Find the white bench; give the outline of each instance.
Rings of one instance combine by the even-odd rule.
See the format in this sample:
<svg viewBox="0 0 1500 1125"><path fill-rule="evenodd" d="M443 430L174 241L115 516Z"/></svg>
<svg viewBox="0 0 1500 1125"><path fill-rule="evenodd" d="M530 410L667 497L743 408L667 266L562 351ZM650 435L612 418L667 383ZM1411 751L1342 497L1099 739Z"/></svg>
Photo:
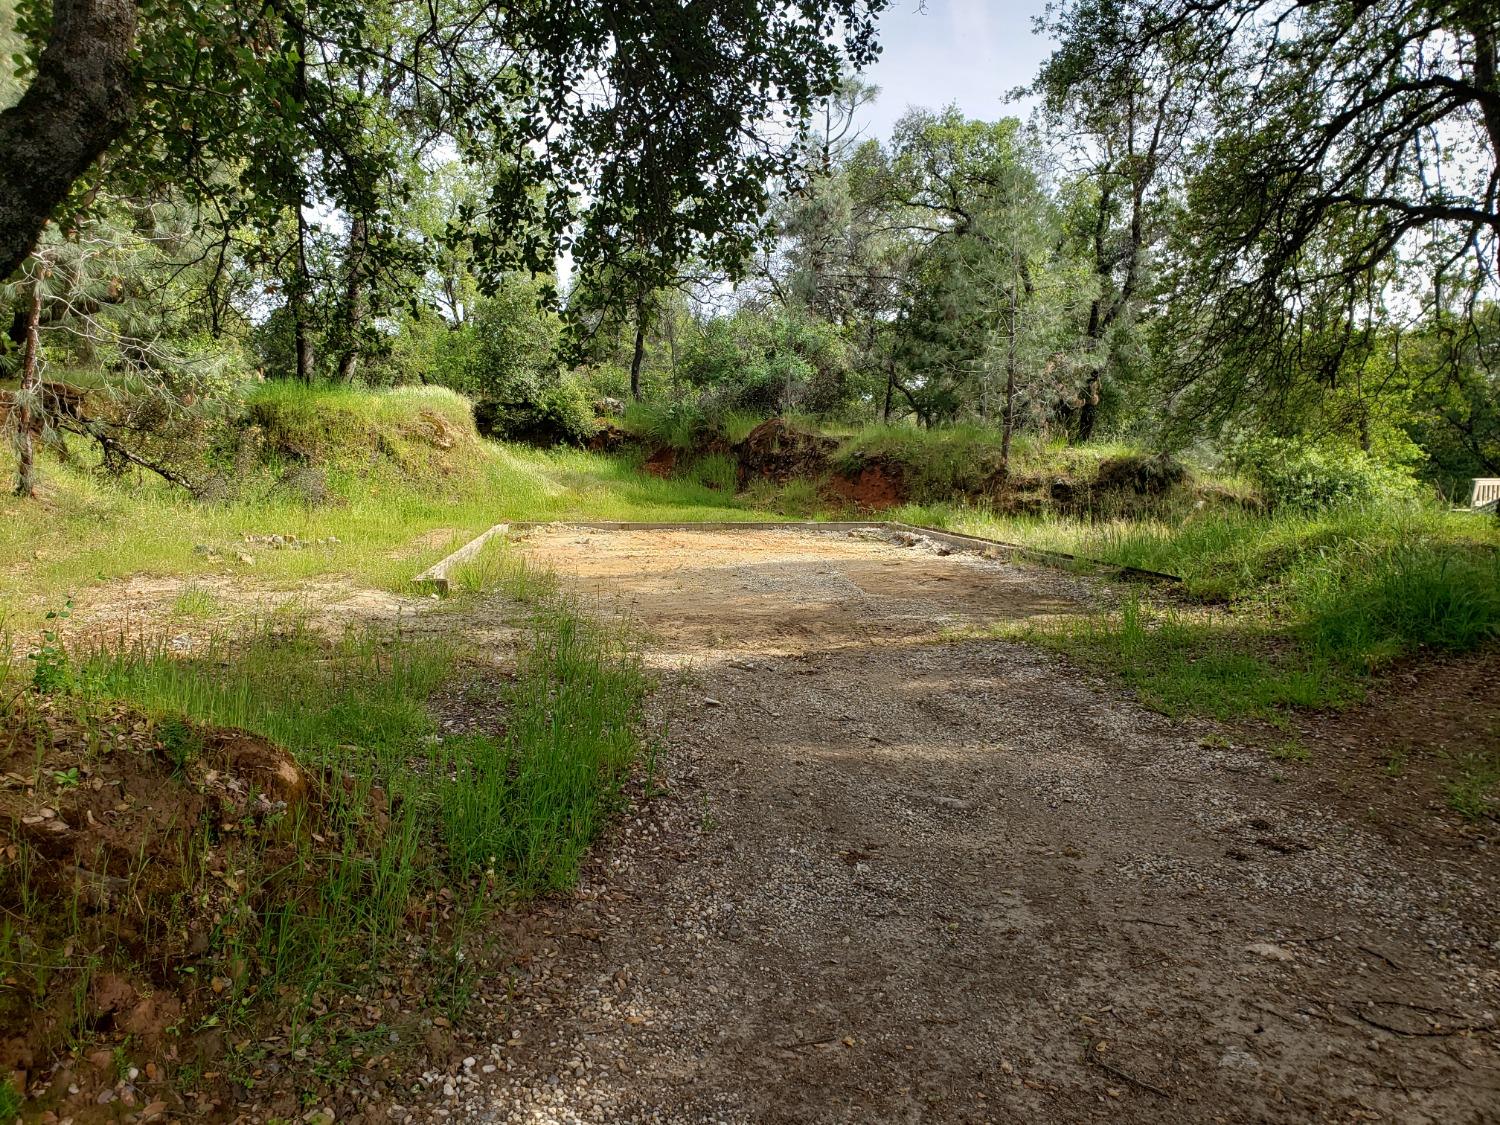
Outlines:
<svg viewBox="0 0 1500 1125"><path fill-rule="evenodd" d="M1500 478L1474 478L1469 507L1473 510L1479 510L1494 507L1500 499Z"/></svg>

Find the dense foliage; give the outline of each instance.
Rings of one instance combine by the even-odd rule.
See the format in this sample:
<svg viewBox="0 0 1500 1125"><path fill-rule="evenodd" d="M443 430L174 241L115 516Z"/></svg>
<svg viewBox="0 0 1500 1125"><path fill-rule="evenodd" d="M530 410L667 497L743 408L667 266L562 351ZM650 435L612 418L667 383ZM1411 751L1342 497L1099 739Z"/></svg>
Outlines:
<svg viewBox="0 0 1500 1125"><path fill-rule="evenodd" d="M493 435L582 444L624 398L687 402L701 415L806 415L830 423L992 426L1005 464L1015 434L1084 443L1108 436L1203 450L1256 476L1271 501L1300 505L1389 494L1412 471L1460 499L1470 477L1500 473L1497 348L1497 16L1474 3L1285 4L1270 0L1145 4L1130 0L1071 0L1041 21L1057 47L1034 81L1036 119L970 120L955 109L910 110L887 138L862 138L860 112L879 93L856 76L873 55L877 2L502 6L467 0L420 6L323 0L252 10L156 2L135 9L131 115L10 279L9 427L32 489L36 443L72 427L98 441L107 463L175 472L169 452L200 448L179 438L236 413L245 378L442 385L472 397ZM39 3L20 3L0 28L19 59L3 90L19 114L64 31ZM49 380L105 396L69 418Z"/></svg>

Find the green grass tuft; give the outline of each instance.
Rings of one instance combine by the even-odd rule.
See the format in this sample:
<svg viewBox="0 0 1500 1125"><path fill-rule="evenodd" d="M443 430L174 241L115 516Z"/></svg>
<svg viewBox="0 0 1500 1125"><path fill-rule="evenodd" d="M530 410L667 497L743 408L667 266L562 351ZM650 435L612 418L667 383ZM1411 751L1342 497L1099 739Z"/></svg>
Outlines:
<svg viewBox="0 0 1500 1125"><path fill-rule="evenodd" d="M1280 646L1265 632L1227 616L1152 609L1136 598L1126 603L1118 613L1092 615L1079 619L1060 618L1043 624L1024 626L1015 633L1021 638L1118 672L1135 691L1143 704L1169 715L1199 714L1222 720L1251 715L1271 718L1287 707L1318 707L1342 704L1361 697L1356 679L1317 656Z"/></svg>
<svg viewBox="0 0 1500 1125"><path fill-rule="evenodd" d="M1470 821L1479 821L1489 817L1500 816L1500 751L1466 753L1456 759L1454 773L1444 786L1448 806Z"/></svg>

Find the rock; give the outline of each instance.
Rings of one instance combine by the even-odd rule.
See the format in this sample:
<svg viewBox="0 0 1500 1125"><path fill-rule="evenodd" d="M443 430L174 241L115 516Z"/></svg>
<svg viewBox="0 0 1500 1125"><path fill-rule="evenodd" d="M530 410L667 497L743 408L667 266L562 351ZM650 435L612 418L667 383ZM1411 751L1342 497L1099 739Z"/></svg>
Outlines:
<svg viewBox="0 0 1500 1125"><path fill-rule="evenodd" d="M237 560L242 564L248 566L253 566L255 562L254 556L244 553L238 553L236 556Z"/></svg>
<svg viewBox="0 0 1500 1125"><path fill-rule="evenodd" d="M1250 943L1245 947L1245 951L1263 958L1276 961L1289 962L1295 960L1293 952L1281 946L1264 942Z"/></svg>
<svg viewBox="0 0 1500 1125"><path fill-rule="evenodd" d="M1247 1070L1258 1070L1261 1065L1258 1059L1242 1048L1230 1047L1221 1057L1218 1064L1220 1068Z"/></svg>
<svg viewBox="0 0 1500 1125"><path fill-rule="evenodd" d="M705 697L703 701L703 705L710 708L723 706L721 701L712 697Z"/></svg>
<svg viewBox="0 0 1500 1125"><path fill-rule="evenodd" d="M939 795L930 796L931 802L940 807L957 811L967 811L972 810L974 806L972 802L954 797Z"/></svg>

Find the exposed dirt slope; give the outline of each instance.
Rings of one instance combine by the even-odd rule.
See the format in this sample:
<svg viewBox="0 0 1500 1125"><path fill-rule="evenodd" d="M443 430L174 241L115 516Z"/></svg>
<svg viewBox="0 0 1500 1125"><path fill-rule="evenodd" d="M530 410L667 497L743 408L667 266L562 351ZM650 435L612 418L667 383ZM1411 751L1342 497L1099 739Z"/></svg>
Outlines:
<svg viewBox="0 0 1500 1125"><path fill-rule="evenodd" d="M1473 835L1372 833L1359 800L1313 792L1258 752L1204 746L1203 731L1149 714L1104 684L1019 645L944 639L947 626L1071 610L1091 591L1059 573L841 538L784 532L610 533L557 530L534 536L529 553L642 620L666 682L660 701L670 734L662 765L670 794L617 831L572 899L516 925L517 976L490 986L508 997L507 1018L455 1073L430 1075L429 1094L391 1115L511 1122L1036 1122L1495 1121L1500 1112L1500 905L1493 854Z"/></svg>

